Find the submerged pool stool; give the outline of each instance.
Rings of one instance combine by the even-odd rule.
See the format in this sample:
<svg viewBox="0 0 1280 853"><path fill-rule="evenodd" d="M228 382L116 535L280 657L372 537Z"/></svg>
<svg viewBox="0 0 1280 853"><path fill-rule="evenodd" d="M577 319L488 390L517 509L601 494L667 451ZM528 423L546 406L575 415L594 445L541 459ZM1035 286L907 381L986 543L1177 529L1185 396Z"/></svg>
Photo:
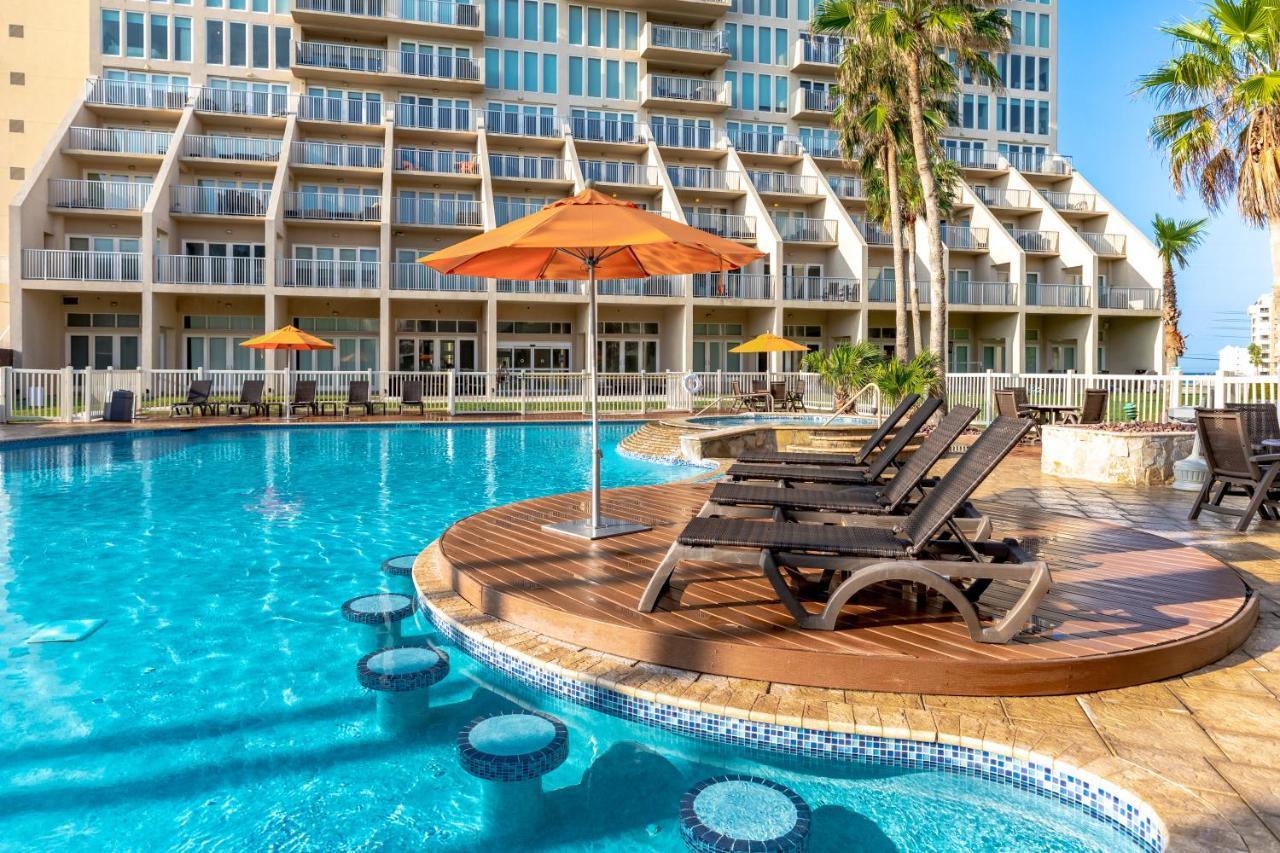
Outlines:
<svg viewBox="0 0 1280 853"><path fill-rule="evenodd" d="M382 573L387 576L387 583L390 591L411 595L415 594L412 578L412 570L418 554L405 554L391 557L383 561L381 568Z"/></svg>
<svg viewBox="0 0 1280 853"><path fill-rule="evenodd" d="M365 653L399 644L401 636L400 622L414 614L416 607L416 598L402 593L374 593L353 598L342 605L343 618L362 627L359 646Z"/></svg>
<svg viewBox="0 0 1280 853"><path fill-rule="evenodd" d="M484 828L491 834L508 834L529 829L542 821L544 810L542 777L560 766L568 756L568 731L563 722L547 714L527 711L514 711L480 717L463 728L457 738L460 765L470 774L482 780Z"/></svg>
<svg viewBox="0 0 1280 853"><path fill-rule="evenodd" d="M687 849L701 853L723 853L727 851L750 851L754 853L780 853L805 850L811 825L811 810L803 799L792 789L767 779L748 775L732 774L708 778L696 784L683 795L680 802L679 827L681 837Z"/></svg>
<svg viewBox="0 0 1280 853"><path fill-rule="evenodd" d="M377 722L384 731L396 733L416 730L426 721L430 708L429 693L430 687L442 680L449 672L449 660L446 653L430 645L406 645L379 649L367 654L358 661L356 668L358 681L363 687L377 693Z"/></svg>

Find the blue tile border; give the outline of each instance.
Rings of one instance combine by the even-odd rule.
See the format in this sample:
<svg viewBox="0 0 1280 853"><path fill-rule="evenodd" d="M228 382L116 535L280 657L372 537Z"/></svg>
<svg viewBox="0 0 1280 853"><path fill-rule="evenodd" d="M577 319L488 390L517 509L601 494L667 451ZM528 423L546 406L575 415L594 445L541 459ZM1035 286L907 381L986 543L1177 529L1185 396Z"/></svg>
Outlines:
<svg viewBox="0 0 1280 853"><path fill-rule="evenodd" d="M341 610L343 618L350 622L368 625L386 625L404 620L413 614L417 608L418 599L408 594L389 592L376 592L358 596L343 603ZM383 599L377 609L356 608L356 603L369 599Z"/></svg>
<svg viewBox="0 0 1280 853"><path fill-rule="evenodd" d="M956 773L1018 788L1056 801L1120 831L1144 850L1160 853L1167 845L1165 825L1151 808L1124 790L1091 776L1083 778L1069 769L966 746L814 729L761 722L705 712L626 695L610 688L569 677L469 634L419 591L423 612L444 637L468 655L491 668L548 694L625 720L658 727L675 734L805 758L852 762Z"/></svg>
<svg viewBox="0 0 1280 853"><path fill-rule="evenodd" d="M459 732L456 741L460 762L464 770L473 776L495 782L519 782L539 778L557 768L568 758L568 729L562 721L544 712L519 710L485 715L473 720ZM471 733L480 724L506 717L541 717L552 724L551 739L536 750L517 754L498 754L487 752L475 746L471 739Z"/></svg>
<svg viewBox="0 0 1280 853"><path fill-rule="evenodd" d="M792 789L768 779L745 774L729 774L707 778L700 781L682 795L679 807L679 826L681 837L687 848L698 853L723 853L727 851L747 851L751 853L797 853L805 848L811 824L811 810L805 801ZM788 831L777 837L761 840L736 838L726 835L703 823L703 816L698 814L697 803L699 795L709 788L727 782L745 782L774 790L786 797L794 809L794 823Z"/></svg>
<svg viewBox="0 0 1280 853"><path fill-rule="evenodd" d="M370 690L389 692L408 692L431 686L439 682L448 674L450 667L448 655L441 649L429 644L410 643L382 648L368 653L359 660L356 667L357 679L361 686ZM424 667L402 672L382 672L370 666L374 658L405 649L425 649L435 654L435 660Z"/></svg>

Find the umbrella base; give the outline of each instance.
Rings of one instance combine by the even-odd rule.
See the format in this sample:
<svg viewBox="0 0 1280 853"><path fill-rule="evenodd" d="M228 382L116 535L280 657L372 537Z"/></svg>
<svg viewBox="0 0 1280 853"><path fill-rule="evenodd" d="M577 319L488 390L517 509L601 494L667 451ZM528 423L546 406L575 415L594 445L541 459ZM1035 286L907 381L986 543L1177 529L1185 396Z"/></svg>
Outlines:
<svg viewBox="0 0 1280 853"><path fill-rule="evenodd" d="M543 525L542 529L547 532L566 535L588 540L595 540L648 531L651 527L641 524L601 516L598 526L593 527L590 518L578 519L552 524Z"/></svg>

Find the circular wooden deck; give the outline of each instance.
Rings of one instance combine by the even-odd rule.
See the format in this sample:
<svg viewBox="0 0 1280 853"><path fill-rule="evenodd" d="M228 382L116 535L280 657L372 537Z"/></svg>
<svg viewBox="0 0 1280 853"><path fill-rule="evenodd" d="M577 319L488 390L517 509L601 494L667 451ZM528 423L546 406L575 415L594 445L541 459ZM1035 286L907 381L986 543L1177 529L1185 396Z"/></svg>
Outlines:
<svg viewBox="0 0 1280 853"><path fill-rule="evenodd" d="M486 614L557 639L626 658L703 673L830 688L938 694L995 696L1081 693L1134 685L1177 675L1218 660L1243 642L1257 618L1257 600L1231 568L1202 551L1157 536L1096 521L1005 507L991 514L999 536L1017 536L1031 552L1050 562L1055 584L1036 613L1038 632L1006 645L974 644L957 616L935 604L921 610L891 590L866 593L845 609L841 627L832 633L797 629L761 575L741 566L684 562L655 614L639 613L633 608L648 578L685 522L703 505L709 485L676 484L606 491L605 514L655 525L650 532L590 543L541 531L542 524L584 516L586 494L556 495L495 508L456 522L441 538L442 570L458 594ZM1016 597L1013 587L994 584L981 599L984 607L1001 608Z"/></svg>

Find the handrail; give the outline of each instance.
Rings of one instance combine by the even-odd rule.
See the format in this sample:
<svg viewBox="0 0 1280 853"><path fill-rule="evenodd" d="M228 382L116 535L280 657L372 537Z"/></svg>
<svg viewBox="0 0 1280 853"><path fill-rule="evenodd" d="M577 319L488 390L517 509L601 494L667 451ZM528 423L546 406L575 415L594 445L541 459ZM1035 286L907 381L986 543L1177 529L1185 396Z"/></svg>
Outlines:
<svg viewBox="0 0 1280 853"><path fill-rule="evenodd" d="M847 413L851 408L855 406L864 393L872 390L875 403L875 410L878 415L880 411L881 395L879 387L872 383L867 383L858 392L851 396L844 406L834 412L832 416L820 426L824 427L828 426L837 418Z"/></svg>

